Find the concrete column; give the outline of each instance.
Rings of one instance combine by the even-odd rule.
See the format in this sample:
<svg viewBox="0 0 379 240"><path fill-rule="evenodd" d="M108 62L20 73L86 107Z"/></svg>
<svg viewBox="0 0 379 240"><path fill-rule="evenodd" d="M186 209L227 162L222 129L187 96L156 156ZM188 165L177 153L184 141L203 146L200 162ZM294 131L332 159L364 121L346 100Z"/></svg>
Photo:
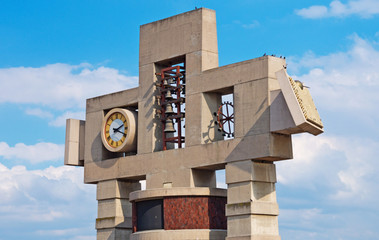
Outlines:
<svg viewBox="0 0 379 240"><path fill-rule="evenodd" d="M96 220L97 240L106 240L129 239L130 235L132 232L132 205L129 201L129 193L133 191L140 190L140 182L128 182L116 180L101 181L97 185L98 214L98 217Z"/></svg>
<svg viewBox="0 0 379 240"><path fill-rule="evenodd" d="M226 213L227 219L227 240L280 240L278 228L278 220L279 210L276 198L275 186L276 180L276 174L275 165L271 163L260 163L249 160L234 162L226 164L226 183L228 184Z"/></svg>

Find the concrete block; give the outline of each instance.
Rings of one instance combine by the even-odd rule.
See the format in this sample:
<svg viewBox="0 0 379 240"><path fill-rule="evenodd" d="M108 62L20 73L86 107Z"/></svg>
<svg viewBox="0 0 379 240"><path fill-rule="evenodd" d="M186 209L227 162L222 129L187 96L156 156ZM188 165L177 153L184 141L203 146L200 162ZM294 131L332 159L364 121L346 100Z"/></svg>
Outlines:
<svg viewBox="0 0 379 240"><path fill-rule="evenodd" d="M100 134L102 121L104 116L103 111L97 111L95 112L87 112L86 115L86 121L85 140L86 142L84 155L85 159L85 163L90 162L97 161L101 161L103 157L103 152L105 149L101 140L101 132Z"/></svg>
<svg viewBox="0 0 379 240"><path fill-rule="evenodd" d="M197 51L186 54L185 58L186 62L186 81L187 79L189 83L190 82L193 76L201 74L204 71L218 67L218 54L217 52L213 52L201 50L198 51ZM216 46L217 48L217 43Z"/></svg>
<svg viewBox="0 0 379 240"><path fill-rule="evenodd" d="M270 132L270 118L268 88L268 79L267 78L258 80L245 83L239 84L234 87L234 101L235 123L235 137L245 137L249 135L254 135L266 133Z"/></svg>
<svg viewBox="0 0 379 240"><path fill-rule="evenodd" d="M202 65L201 70L204 71L211 69L214 69L218 67L219 65L218 54L217 52L207 51L202 51ZM214 45L217 47L217 44ZM216 40L217 42L217 39Z"/></svg>
<svg viewBox="0 0 379 240"><path fill-rule="evenodd" d="M118 240L122 239L125 240L129 240L132 233L132 230L120 228L111 228L109 229L99 229L97 232L97 240Z"/></svg>
<svg viewBox="0 0 379 240"><path fill-rule="evenodd" d="M117 158L113 159L110 159L102 161L90 162L85 162L84 173L84 182L87 183L93 183L95 184L99 181L110 180L116 178L118 174L118 170L120 162L119 162Z"/></svg>
<svg viewBox="0 0 379 240"><path fill-rule="evenodd" d="M84 155L85 125L85 121L73 119L66 119L66 130L65 147L64 164L67 165L80 166L84 166Z"/></svg>
<svg viewBox="0 0 379 240"><path fill-rule="evenodd" d="M235 145L230 143L230 140L226 141L220 141L221 144L227 143L232 146L229 148L224 148L220 146L218 150L219 152L228 151L226 161L227 162L256 159L262 159L271 156L271 151L270 151L272 147L270 137L271 137L269 133L265 133L267 134L249 135L241 138L237 137L234 138Z"/></svg>
<svg viewBox="0 0 379 240"><path fill-rule="evenodd" d="M242 62L232 64L215 68L209 68L208 70L204 70L199 77L198 84L194 85L194 89L189 89L188 94L198 93L203 92L209 92L216 91L220 89L229 88L235 86L239 84L262 79L268 79L268 59L272 57L266 56Z"/></svg>
<svg viewBox="0 0 379 240"><path fill-rule="evenodd" d="M139 70L139 78L138 97L138 101L141 101L152 100L152 97L156 95L157 88L156 88L155 84L158 80L158 78L155 74L155 73L159 73L161 69L156 65L153 63L149 63L144 65L140 65Z"/></svg>
<svg viewBox="0 0 379 240"><path fill-rule="evenodd" d="M190 168L214 170L223 169L226 163L237 161L254 159L259 160L274 161L292 158L291 141L291 137L287 135L267 133L269 134L254 135L243 138L236 138L231 140L214 142L209 144L204 144L192 146L180 149L155 152L151 154L140 154L129 156L91 163L86 163L85 170L85 183L96 183L99 181L115 179L124 179L143 180L148 173L153 174L162 171L166 171L172 169L192 169Z"/></svg>
<svg viewBox="0 0 379 240"><path fill-rule="evenodd" d="M243 215L241 216L237 216L231 217L230 215L227 219L228 231L228 237L239 236L249 236L252 234L251 225L251 219L250 215Z"/></svg>
<svg viewBox="0 0 379 240"><path fill-rule="evenodd" d="M129 197L130 192L136 191L141 189L141 184L138 182L131 182L115 180L110 180L106 181L102 181L97 184L97 200L111 199L116 198L123 198L128 199Z"/></svg>
<svg viewBox="0 0 379 240"><path fill-rule="evenodd" d="M156 109L155 105L152 100L148 100L139 102L138 115L139 115L138 130L138 136L144 136L142 137L138 137L137 152L138 154L149 153L162 150L162 142L156 141L157 137L161 136L161 132L157 130L161 128L159 119L155 119L155 113Z"/></svg>
<svg viewBox="0 0 379 240"><path fill-rule="evenodd" d="M186 104L186 120L185 127L186 125L185 132L186 138L185 143L186 148L195 145L201 144L201 138L202 140L201 132L202 134L201 119L202 110L200 106L201 106L202 101L202 94L196 94L190 95L186 94L186 99L189 104ZM189 85L190 83L186 84Z"/></svg>
<svg viewBox="0 0 379 240"><path fill-rule="evenodd" d="M231 204L227 204L226 207L226 216L247 215L251 215L255 214L262 215L269 215L278 216L279 214L279 208L277 203L275 202L266 202L256 201L254 202L244 202Z"/></svg>
<svg viewBox="0 0 379 240"><path fill-rule="evenodd" d="M280 70L285 69L286 65L286 63L285 59L277 57L267 56L268 62L268 67L267 69L268 73L268 77L272 79L276 79L276 72ZM274 89L275 86L270 86L270 89Z"/></svg>
<svg viewBox="0 0 379 240"><path fill-rule="evenodd" d="M153 230L137 232L131 235L131 240L195 240L193 239L200 240L218 240L225 239L227 232L226 230L210 229L184 229L182 230Z"/></svg>
<svg viewBox="0 0 379 240"><path fill-rule="evenodd" d="M202 67L203 59L203 55L202 57L203 51L199 50L194 52L188 53L185 55L186 67L186 84L187 82L186 89L186 93L189 87L190 89L190 82L192 82L192 79L194 75L198 75L202 73L203 69Z"/></svg>
<svg viewBox="0 0 379 240"><path fill-rule="evenodd" d="M201 37L202 43L202 48L205 50L210 51L208 52L218 53L217 34L216 15L215 11L207 9L204 9L204 11L202 11L202 39Z"/></svg>
<svg viewBox="0 0 379 240"><path fill-rule="evenodd" d="M270 104L270 131L289 135L296 126L293 120L290 112L284 98L283 93L279 90L275 90L277 91L271 91L270 94L271 103Z"/></svg>
<svg viewBox="0 0 379 240"><path fill-rule="evenodd" d="M216 17L213 10L201 8L165 19L140 26L140 65L143 65L147 63L157 62L175 57L203 49L206 50L217 52L212 44L217 37L212 35L216 33L216 29L211 31L212 25L215 29L215 20L211 19ZM210 31L206 35L202 34L203 25L205 30ZM205 47L210 47L210 49L203 48L202 44L206 42ZM172 37L174 33L176 37Z"/></svg>
<svg viewBox="0 0 379 240"><path fill-rule="evenodd" d="M253 235L251 236L243 236L227 237L224 239L229 240L281 240L281 238L280 236L268 235Z"/></svg>
<svg viewBox="0 0 379 240"><path fill-rule="evenodd" d="M276 202L276 194L275 187L274 183L256 182L248 181L250 182L245 182L228 184L228 198L227 200L228 204L261 201Z"/></svg>
<svg viewBox="0 0 379 240"><path fill-rule="evenodd" d="M107 217L105 218L97 218L96 221L96 228L97 230L102 229L116 228L121 228L132 229L132 218L130 217L124 218L126 217Z"/></svg>
<svg viewBox="0 0 379 240"><path fill-rule="evenodd" d="M176 187L172 188L157 188L132 192L130 195L130 201L139 201L160 198L174 196L207 196L226 197L227 193L226 189L215 188L201 187Z"/></svg>
<svg viewBox="0 0 379 240"><path fill-rule="evenodd" d="M262 237L266 237L267 239L271 239L279 236L278 227L278 221L277 216L259 215L243 215L239 216L228 217L228 238L231 237L252 237L248 239L262 239Z"/></svg>
<svg viewBox="0 0 379 240"><path fill-rule="evenodd" d="M253 201L252 187L252 183L250 182L241 182L243 183L228 184L227 195L227 203L229 204L245 202L249 202Z"/></svg>
<svg viewBox="0 0 379 240"><path fill-rule="evenodd" d="M87 113L91 112L95 112L104 110L108 110L112 108L120 107L137 106L138 98L139 88L132 88L130 89L129 89L113 93L88 99L87 98L86 105L86 111Z"/></svg>
<svg viewBox="0 0 379 240"><path fill-rule="evenodd" d="M250 160L242 161L228 163L225 168L226 172L226 184L235 183L249 181L254 181L267 182L276 183L276 172L275 165L271 163L262 163L254 162Z"/></svg>
<svg viewBox="0 0 379 240"><path fill-rule="evenodd" d="M274 134L270 134L270 151L269 156L271 157L265 158L261 158L264 160L269 160L276 159L280 160L287 159L293 159L292 142L291 135L278 134L272 133Z"/></svg>
<svg viewBox="0 0 379 240"><path fill-rule="evenodd" d="M124 199L107 199L105 200L99 200L98 203L98 218L103 219L101 218L118 217L132 217L132 205L128 200Z"/></svg>
<svg viewBox="0 0 379 240"><path fill-rule="evenodd" d="M170 183L172 187L189 187L193 186L193 180L192 176L191 169L174 169L172 167L170 171L164 171L155 173L151 173L146 175L146 189L161 188L167 183Z"/></svg>

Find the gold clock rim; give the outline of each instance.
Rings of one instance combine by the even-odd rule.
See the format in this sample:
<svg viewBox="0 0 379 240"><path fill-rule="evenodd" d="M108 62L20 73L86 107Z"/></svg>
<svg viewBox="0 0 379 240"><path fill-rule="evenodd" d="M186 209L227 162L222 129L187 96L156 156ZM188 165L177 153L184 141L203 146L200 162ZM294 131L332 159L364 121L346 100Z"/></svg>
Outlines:
<svg viewBox="0 0 379 240"><path fill-rule="evenodd" d="M101 138L103 145L108 151L113 152L123 152L136 151L136 139L137 117L137 113L131 110L122 108L112 108L103 118L103 120L101 130ZM117 147L114 147L109 144L105 136L105 132L106 124L110 116L117 112L118 112L124 116L126 120L128 128L126 131L127 134L123 143Z"/></svg>
<svg viewBox="0 0 379 240"><path fill-rule="evenodd" d="M129 126L129 122L127 116L125 116L122 112L118 111L114 111L113 113L108 116L108 118L105 118L106 125L104 126L103 131L105 132L104 135L104 139L108 145L110 147L111 147L115 149L120 146L124 143L128 134L128 128L126 128L124 132L127 135L125 136L124 136L118 141L117 142L113 140L112 141L116 142L116 143L121 141L122 140L123 140L120 145L113 146L110 142L110 140L108 140L108 135L110 138L110 134L108 132L108 134L106 133L107 129L107 124L111 118L113 116L119 113L124 119L125 117L125 126L124 128ZM115 119L112 119L112 122L116 120L116 119L120 119L122 122L122 119L121 118L117 118L117 115Z"/></svg>

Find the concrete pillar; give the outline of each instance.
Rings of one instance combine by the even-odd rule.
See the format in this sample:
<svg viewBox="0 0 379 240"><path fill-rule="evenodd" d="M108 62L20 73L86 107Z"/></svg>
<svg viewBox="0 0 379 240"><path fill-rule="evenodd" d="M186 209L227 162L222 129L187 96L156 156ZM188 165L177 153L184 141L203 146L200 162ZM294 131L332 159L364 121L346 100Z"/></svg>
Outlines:
<svg viewBox="0 0 379 240"><path fill-rule="evenodd" d="M228 184L226 212L227 220L227 240L280 240L278 228L278 220L279 210L276 198L275 186L276 180L276 172L274 163L265 163L255 162L251 160L233 162L226 164L226 183Z"/></svg>
<svg viewBox="0 0 379 240"><path fill-rule="evenodd" d="M132 205L129 201L129 193L140 189L140 182L130 182L120 181L115 179L115 180L102 181L97 184L98 215L96 220L97 240L106 240L129 239L130 235L132 232Z"/></svg>

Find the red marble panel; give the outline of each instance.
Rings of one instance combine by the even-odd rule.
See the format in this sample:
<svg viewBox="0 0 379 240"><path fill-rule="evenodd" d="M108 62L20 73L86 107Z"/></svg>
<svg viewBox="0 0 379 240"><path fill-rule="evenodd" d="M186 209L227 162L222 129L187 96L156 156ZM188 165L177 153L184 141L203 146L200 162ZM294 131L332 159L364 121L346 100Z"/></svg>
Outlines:
<svg viewBox="0 0 379 240"><path fill-rule="evenodd" d="M184 229L226 229L227 225L225 210L226 198L224 197L191 196L186 196L182 197L168 197L164 198L164 226L165 230Z"/></svg>
<svg viewBox="0 0 379 240"><path fill-rule="evenodd" d="M134 201L132 204L132 229L133 233L137 231L137 211L136 204Z"/></svg>

